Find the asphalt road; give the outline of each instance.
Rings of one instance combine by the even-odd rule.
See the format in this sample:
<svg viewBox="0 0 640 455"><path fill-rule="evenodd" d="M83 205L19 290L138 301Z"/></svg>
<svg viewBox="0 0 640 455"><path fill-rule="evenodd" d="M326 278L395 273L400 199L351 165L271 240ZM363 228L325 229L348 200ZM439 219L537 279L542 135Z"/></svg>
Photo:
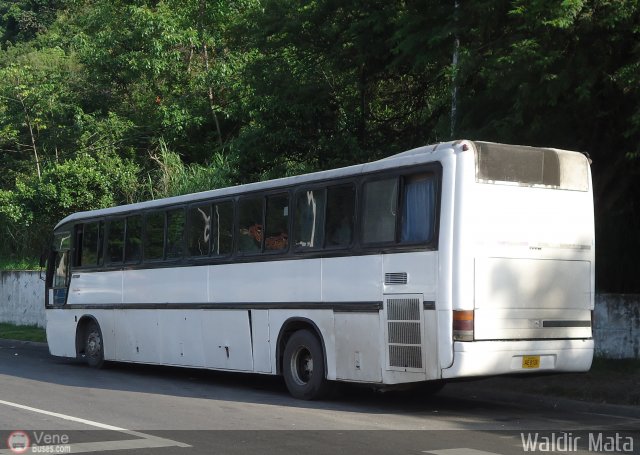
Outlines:
<svg viewBox="0 0 640 455"><path fill-rule="evenodd" d="M413 454L458 455L523 454L526 441L539 452L587 453L596 451L640 454L640 410L634 408L590 405L567 400L556 400L510 391L492 391L475 382L449 384L435 397L424 396L418 391L381 393L353 386L341 386L331 399L323 402L306 402L291 399L279 377L112 363L107 369L93 370L78 361L51 357L44 345L0 340L0 455L20 452L26 440L30 448L24 453L193 454Z"/></svg>

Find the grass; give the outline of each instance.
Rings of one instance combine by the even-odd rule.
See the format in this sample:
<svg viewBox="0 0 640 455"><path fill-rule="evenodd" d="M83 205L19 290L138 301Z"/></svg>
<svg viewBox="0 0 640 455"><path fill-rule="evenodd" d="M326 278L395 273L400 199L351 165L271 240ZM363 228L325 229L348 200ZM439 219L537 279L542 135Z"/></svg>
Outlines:
<svg viewBox="0 0 640 455"><path fill-rule="evenodd" d="M35 326L25 326L6 323L0 323L0 338L5 339L9 339L25 341L45 342L46 338L45 329Z"/></svg>
<svg viewBox="0 0 640 455"><path fill-rule="evenodd" d="M0 259L0 270L8 271L19 270L39 270L38 259L29 258L27 259Z"/></svg>

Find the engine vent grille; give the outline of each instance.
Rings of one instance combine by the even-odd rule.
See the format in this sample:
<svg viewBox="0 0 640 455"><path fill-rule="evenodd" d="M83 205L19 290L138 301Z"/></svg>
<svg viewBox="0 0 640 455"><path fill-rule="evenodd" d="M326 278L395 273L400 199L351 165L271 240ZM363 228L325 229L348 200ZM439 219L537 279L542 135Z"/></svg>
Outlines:
<svg viewBox="0 0 640 455"><path fill-rule="evenodd" d="M407 273L405 272L394 272L390 273L385 273L385 285L403 285L407 284L408 280Z"/></svg>
<svg viewBox="0 0 640 455"><path fill-rule="evenodd" d="M392 370L423 369L422 352L422 327L421 298L412 294L411 296L396 296L385 299L387 327L386 335L388 359L388 368Z"/></svg>
<svg viewBox="0 0 640 455"><path fill-rule="evenodd" d="M420 303L418 299L410 298L399 298L397 299L391 299L387 300L387 321L420 321Z"/></svg>
<svg viewBox="0 0 640 455"><path fill-rule="evenodd" d="M419 322L388 322L389 336L389 343L394 343L419 345L421 340L420 333L420 326Z"/></svg>
<svg viewBox="0 0 640 455"><path fill-rule="evenodd" d="M422 352L420 346L407 346L389 345L389 358L391 366L400 366L404 368L422 368Z"/></svg>

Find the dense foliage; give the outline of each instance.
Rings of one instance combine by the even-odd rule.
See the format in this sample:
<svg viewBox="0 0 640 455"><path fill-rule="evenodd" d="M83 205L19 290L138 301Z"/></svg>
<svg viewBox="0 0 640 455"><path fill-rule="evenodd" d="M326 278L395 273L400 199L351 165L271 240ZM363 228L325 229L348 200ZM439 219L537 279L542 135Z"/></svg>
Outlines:
<svg viewBox="0 0 640 455"><path fill-rule="evenodd" d="M640 291L633 260L640 252L639 162L640 154L640 9L638 0L521 0L437 1L338 0L0 0L0 205L0 257L15 259L36 255L55 221L70 212L368 161L420 145L457 137L566 148L588 152L593 159L598 241L598 288L607 291Z"/></svg>

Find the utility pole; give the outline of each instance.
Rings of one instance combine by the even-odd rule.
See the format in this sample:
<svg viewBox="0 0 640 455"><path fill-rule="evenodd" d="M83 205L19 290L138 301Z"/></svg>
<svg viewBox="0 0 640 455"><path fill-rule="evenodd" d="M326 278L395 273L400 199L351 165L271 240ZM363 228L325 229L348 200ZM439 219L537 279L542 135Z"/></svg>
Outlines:
<svg viewBox="0 0 640 455"><path fill-rule="evenodd" d="M452 62L453 69L453 73L451 95L452 100L451 111L451 139L455 138L457 114L457 94L458 90L457 83L458 61L459 55L459 48L460 44L458 32L458 18L459 0L454 0L454 46Z"/></svg>

